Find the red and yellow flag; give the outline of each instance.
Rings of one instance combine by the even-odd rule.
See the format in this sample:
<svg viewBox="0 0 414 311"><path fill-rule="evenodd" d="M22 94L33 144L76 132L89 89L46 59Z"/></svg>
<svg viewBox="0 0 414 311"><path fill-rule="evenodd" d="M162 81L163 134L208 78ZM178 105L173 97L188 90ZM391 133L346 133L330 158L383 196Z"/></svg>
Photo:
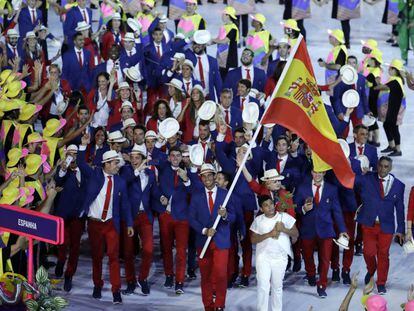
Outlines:
<svg viewBox="0 0 414 311"><path fill-rule="evenodd" d="M282 74L280 82L273 93L271 102L262 119L261 124L275 123L279 124L295 132L309 145L313 152L313 163L316 171L325 171L332 168L334 172L341 184L348 188L352 188L354 183L355 176L346 157L343 152L326 111L317 85L312 66L308 53L305 40L299 40L297 48L290 63L288 62L284 71L285 76Z"/></svg>

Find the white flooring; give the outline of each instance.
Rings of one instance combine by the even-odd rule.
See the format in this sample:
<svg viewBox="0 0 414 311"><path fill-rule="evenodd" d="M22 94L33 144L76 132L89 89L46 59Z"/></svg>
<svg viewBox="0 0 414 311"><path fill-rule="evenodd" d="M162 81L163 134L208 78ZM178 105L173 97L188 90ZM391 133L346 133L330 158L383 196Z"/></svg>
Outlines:
<svg viewBox="0 0 414 311"><path fill-rule="evenodd" d="M155 259L149 280L151 287L151 295L146 297L138 295L123 297L125 303L120 306L113 306L110 289L107 265L103 265L106 283L104 288L102 301L92 300L91 295L93 286L91 278L91 261L89 256L81 255L78 271L73 280L73 290L68 294L57 292L68 299L70 303L68 310L186 310L202 310L200 279L185 283L185 294L177 297L172 290L163 289L164 278L157 244ZM313 310L324 311L338 310L340 304L348 289L344 284L330 284L327 290L328 297L323 300L317 297L315 288L308 287L303 279L304 270L299 273L290 273L285 281L283 309L289 311L306 311L313 305ZM384 53L384 61L389 63L392 59L400 55L398 48L393 48L384 42L389 36L391 27L381 23L384 6L384 1L374 6L370 6L362 1L362 18L351 22L351 49L350 53L361 57L361 49L360 40L371 38L378 40L381 49ZM330 18L331 14L331 3L322 7L318 7L312 3L312 18L305 21L308 37L308 46L318 80L323 84L323 72L316 62L319 57L326 57L330 48L326 32L327 28L340 28L340 22ZM400 310L400 304L406 300L406 293L410 283L414 283L413 255L406 257L398 245L393 244L391 250L391 262L389 280L387 284L388 292L385 297L388 301L389 310ZM414 133L414 106L413 108L414 95L413 91L407 91L407 109L403 126L401 128L403 157L395 159L394 174L406 184L406 202L409 189L414 183L414 140L410 133ZM250 287L245 289L231 289L228 293L226 304L227 310L249 311L256 309L256 290L254 277L252 277ZM257 11L263 13L267 18L267 27L276 38L280 38L282 34L280 23L283 11L283 7L279 5L277 0L266 0L266 4L257 4ZM220 12L224 6L223 4L205 4L199 7L199 12L206 18L208 27L214 37L218 32L220 22ZM360 271L360 289L366 270L365 265L362 257L355 257L351 272ZM55 14L51 12L49 16L50 23L49 28L58 37L62 37L61 27ZM361 290L357 290L349 310L363 310L360 304ZM386 147L385 135L382 131L381 136L382 148ZM409 65L414 64L414 55L410 51L409 60ZM209 53L214 55L215 47L209 47ZM156 8L165 12L165 6ZM84 248L88 249L88 244L84 243ZM55 54L51 50L50 57ZM173 23L169 22L172 30Z"/></svg>

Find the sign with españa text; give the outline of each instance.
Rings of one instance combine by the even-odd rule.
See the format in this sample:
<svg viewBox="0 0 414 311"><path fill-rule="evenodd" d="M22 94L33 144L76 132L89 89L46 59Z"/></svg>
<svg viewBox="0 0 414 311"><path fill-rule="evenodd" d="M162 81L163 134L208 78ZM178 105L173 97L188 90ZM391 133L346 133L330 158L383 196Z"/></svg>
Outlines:
<svg viewBox="0 0 414 311"><path fill-rule="evenodd" d="M62 218L34 211L29 210L16 206L4 205L0 205L0 230L9 232L37 240L53 244L62 244L64 235L64 223Z"/></svg>

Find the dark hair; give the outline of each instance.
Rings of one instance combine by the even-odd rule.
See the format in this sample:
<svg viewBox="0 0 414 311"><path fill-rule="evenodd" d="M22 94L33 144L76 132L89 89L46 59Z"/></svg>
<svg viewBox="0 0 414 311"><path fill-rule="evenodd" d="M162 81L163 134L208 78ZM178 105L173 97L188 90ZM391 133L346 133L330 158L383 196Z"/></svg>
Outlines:
<svg viewBox="0 0 414 311"><path fill-rule="evenodd" d="M76 37L82 36L83 38L83 34L82 33L78 31L78 32L75 33L73 37L73 40L76 40L78 38Z"/></svg>
<svg viewBox="0 0 414 311"><path fill-rule="evenodd" d="M233 92L232 89L228 88L224 88L222 89L220 94L227 93L231 95L232 96L233 96Z"/></svg>
<svg viewBox="0 0 414 311"><path fill-rule="evenodd" d="M100 127L96 127L94 130L92 138L92 143L95 144L95 137L98 132L101 131L103 132L105 139L105 143L107 140L107 133L104 127L102 126L98 126Z"/></svg>
<svg viewBox="0 0 414 311"><path fill-rule="evenodd" d="M81 106L80 104L77 110L77 114L78 113L82 110L87 110L89 114L89 111L90 113L89 107L83 104Z"/></svg>
<svg viewBox="0 0 414 311"><path fill-rule="evenodd" d="M290 145L290 139L285 135L281 135L277 137L275 143L276 146L277 144L280 140L284 140L286 141L288 146Z"/></svg>
<svg viewBox="0 0 414 311"><path fill-rule="evenodd" d="M158 114L158 110L160 105L163 104L166 106L166 118L172 117L172 113L168 103L166 100L162 99L158 99L155 103L154 105L152 119L158 120L159 116Z"/></svg>
<svg viewBox="0 0 414 311"><path fill-rule="evenodd" d="M252 85L252 82L250 80L246 79L242 79L238 81L238 84L242 84L242 85L246 86L247 89L251 89Z"/></svg>
<svg viewBox="0 0 414 311"><path fill-rule="evenodd" d="M220 171L216 173L219 174L223 175L224 180L228 182L227 189L230 187L231 183L231 178L230 174L227 174L229 173L223 171Z"/></svg>
<svg viewBox="0 0 414 311"><path fill-rule="evenodd" d="M174 146L170 148L168 154L169 155L173 152L180 152L178 153L182 154L182 150L177 146Z"/></svg>
<svg viewBox="0 0 414 311"><path fill-rule="evenodd" d="M210 125L210 121L208 120L200 120L199 122L199 126L209 126Z"/></svg>
<svg viewBox="0 0 414 311"><path fill-rule="evenodd" d="M190 118L192 122L195 122L196 118L196 109L195 104L193 100L191 95L193 91L194 90L198 91L200 95L199 103L200 101L200 108L203 103L204 103L205 99L203 92L198 89L194 89L194 87L191 91L190 98Z"/></svg>
<svg viewBox="0 0 414 311"><path fill-rule="evenodd" d="M388 161L392 166L393 161L391 157L387 156L381 156L378 161L378 163L382 162L383 161Z"/></svg>
<svg viewBox="0 0 414 311"><path fill-rule="evenodd" d="M285 61L280 61L278 62L277 63L275 69L272 75L272 77L276 83L279 80L285 66L287 62Z"/></svg>
<svg viewBox="0 0 414 311"><path fill-rule="evenodd" d="M356 133L354 134L358 133L359 130L362 129L368 130L368 127L362 124L359 124L355 126L353 130L353 133Z"/></svg>
<svg viewBox="0 0 414 311"><path fill-rule="evenodd" d="M243 127L239 127L241 128L237 128L234 132L234 134L238 133L242 133L244 136L245 132L245 131Z"/></svg>
<svg viewBox="0 0 414 311"><path fill-rule="evenodd" d="M348 60L350 59L354 59L357 63L358 60L356 56L354 55L350 55L349 57L348 55Z"/></svg>
<svg viewBox="0 0 414 311"><path fill-rule="evenodd" d="M151 35L155 32L157 31L161 31L162 33L162 29L158 26L156 27L152 30Z"/></svg>
<svg viewBox="0 0 414 311"><path fill-rule="evenodd" d="M85 104L85 101L83 95L80 91L73 91L70 96L69 99L69 105L71 106L75 106L79 103L80 107L81 106Z"/></svg>
<svg viewBox="0 0 414 311"><path fill-rule="evenodd" d="M105 79L109 81L110 77L109 73L105 72L101 72L96 76L95 83L97 89L98 87L98 81L101 76L105 77Z"/></svg>
<svg viewBox="0 0 414 311"><path fill-rule="evenodd" d="M125 24L122 20L121 18L120 23L120 29L119 27L120 34L121 36L121 32L124 32L126 28L125 25ZM107 22L107 31L108 31L112 32L113 28L112 22L113 20L112 18L111 20Z"/></svg>
<svg viewBox="0 0 414 311"><path fill-rule="evenodd" d="M242 53L246 51L249 51L251 55L251 57L254 57L254 53L251 49L247 48L244 48L242 52Z"/></svg>
<svg viewBox="0 0 414 311"><path fill-rule="evenodd" d="M141 124L138 124L134 126L133 131L137 130L135 129L141 129L145 134L147 130L145 126Z"/></svg>
<svg viewBox="0 0 414 311"><path fill-rule="evenodd" d="M271 196L267 195L262 195L258 197L258 203L261 208L262 206L262 205L265 201L270 200L273 202L273 200Z"/></svg>

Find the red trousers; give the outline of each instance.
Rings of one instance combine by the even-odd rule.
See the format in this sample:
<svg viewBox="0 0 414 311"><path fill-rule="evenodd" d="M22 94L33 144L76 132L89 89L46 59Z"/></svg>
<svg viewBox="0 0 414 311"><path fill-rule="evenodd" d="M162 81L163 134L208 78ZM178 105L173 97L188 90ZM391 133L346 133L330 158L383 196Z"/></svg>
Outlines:
<svg viewBox="0 0 414 311"><path fill-rule="evenodd" d="M343 215L348 234L350 238L349 241L349 250L343 250L342 269L344 271L349 272L353 261L354 251L354 241L355 229L356 223L354 219L355 215L355 212L343 212ZM333 269L339 269L340 265L339 264L339 248L334 242L332 250L331 267Z"/></svg>
<svg viewBox="0 0 414 311"><path fill-rule="evenodd" d="M146 213L142 212L135 217L134 224L134 231L137 232L140 239L142 250L142 257L138 280L142 281L147 279L151 267L153 256L153 226L150 222ZM126 225L124 223L122 227L124 246L123 250L124 254L126 281L129 283L136 282L135 261L135 254L136 246L134 237L128 237Z"/></svg>
<svg viewBox="0 0 414 311"><path fill-rule="evenodd" d="M371 276L377 271L377 285L385 285L387 280L388 273L389 267L389 249L392 241L393 235L382 232L379 224L375 224L372 228L362 224L364 249L363 250L364 259L367 265L367 269Z"/></svg>
<svg viewBox="0 0 414 311"><path fill-rule="evenodd" d="M185 278L186 258L186 254L188 242L189 228L188 221L179 221L172 218L171 214L164 212L159 217L159 222L161 238L161 244L164 268L165 275L174 275L173 268L173 253L174 241L175 239L176 257L176 268L175 279L177 283L183 283Z"/></svg>
<svg viewBox="0 0 414 311"><path fill-rule="evenodd" d="M316 274L316 270L314 260L314 250L317 245L318 250L318 254L319 264L318 262L319 279L317 285L326 288L327 284L327 277L332 251L332 245L333 243L332 238L323 239L316 237L313 239L302 239L302 248L305 265L305 269L308 276L314 277Z"/></svg>
<svg viewBox="0 0 414 311"><path fill-rule="evenodd" d="M81 237L83 233L85 225L85 220L78 218L72 218L64 221L64 244L58 246L58 261L65 264L68 251L69 255L66 269L65 274L66 277L72 277L75 273L77 269L78 260L80 251L80 245Z"/></svg>
<svg viewBox="0 0 414 311"><path fill-rule="evenodd" d="M244 214L244 218L246 229L246 236L241 242L242 252L243 266L242 271L242 275L245 276L249 277L251 275L252 267L252 246L249 233L250 227L253 222L254 218L254 212L252 211L245 211Z"/></svg>
<svg viewBox="0 0 414 311"><path fill-rule="evenodd" d="M224 308L225 304L227 288L227 267L229 254L228 249L219 249L212 240L203 258L204 259L199 259L199 265L201 276L201 280L202 300L206 311L207 310L214 310L214 308ZM198 255L201 253L202 249L198 248ZM216 296L215 301L213 299L214 292Z"/></svg>
<svg viewBox="0 0 414 311"><path fill-rule="evenodd" d="M99 221L89 220L88 223L88 231L92 257L93 269L93 281L95 286L102 288L104 284L102 277L102 262L104 254L104 250L106 245L106 250L109 260L109 268L110 282L112 286L112 292L118 292L121 287L119 255L119 235L115 228L112 219L104 223Z"/></svg>

